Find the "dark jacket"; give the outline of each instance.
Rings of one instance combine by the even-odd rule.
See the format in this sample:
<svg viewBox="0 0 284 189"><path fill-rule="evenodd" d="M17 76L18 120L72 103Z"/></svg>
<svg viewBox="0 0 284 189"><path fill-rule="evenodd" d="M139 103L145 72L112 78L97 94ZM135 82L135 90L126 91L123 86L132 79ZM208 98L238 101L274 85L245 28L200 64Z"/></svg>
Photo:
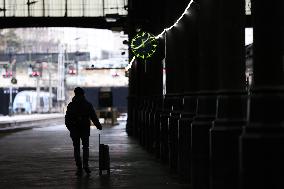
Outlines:
<svg viewBox="0 0 284 189"><path fill-rule="evenodd" d="M103 128L102 127L98 119L94 109L91 103L88 102L83 95L79 95L81 96L75 96L71 99L73 101L68 104L66 113L65 118L65 124L68 129L70 132L71 137L74 136L90 136L90 119L91 119L95 126L99 129Z"/></svg>

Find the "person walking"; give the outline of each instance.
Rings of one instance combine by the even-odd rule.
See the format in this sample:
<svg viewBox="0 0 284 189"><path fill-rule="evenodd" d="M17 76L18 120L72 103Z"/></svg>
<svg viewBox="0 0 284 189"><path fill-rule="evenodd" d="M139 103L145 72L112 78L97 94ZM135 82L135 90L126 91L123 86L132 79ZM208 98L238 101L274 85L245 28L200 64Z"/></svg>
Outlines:
<svg viewBox="0 0 284 189"><path fill-rule="evenodd" d="M89 160L89 149L90 123L90 119L98 129L102 131L102 126L99 121L97 117L96 113L91 103L87 101L85 97L85 93L83 89L77 86L74 90L75 95L72 99L72 101L68 104L66 113L65 118L65 124L67 128L70 132L70 136L72 140L74 149L74 157L77 168L76 175L81 176L84 169L87 174L91 173L88 162ZM83 151L83 168L80 153L80 140L82 141Z"/></svg>

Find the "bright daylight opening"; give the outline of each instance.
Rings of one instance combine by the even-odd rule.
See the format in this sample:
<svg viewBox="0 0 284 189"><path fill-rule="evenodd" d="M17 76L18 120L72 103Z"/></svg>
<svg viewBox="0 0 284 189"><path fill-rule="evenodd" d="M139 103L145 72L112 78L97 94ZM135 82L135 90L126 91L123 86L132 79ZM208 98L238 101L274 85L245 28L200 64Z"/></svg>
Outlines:
<svg viewBox="0 0 284 189"><path fill-rule="evenodd" d="M123 42L129 38L123 31L114 31L103 29L50 27L48 28L26 28L4 29L0 30L0 71L1 75L0 80L0 99L1 103L0 114L4 115L11 114L23 114L57 112L64 112L68 103L74 95L73 91L75 87L79 86L85 89L88 100L93 104L95 108L111 106L117 108L117 112L126 112L127 106L126 97L128 93L128 78L126 77L125 68L128 64L128 45Z"/></svg>

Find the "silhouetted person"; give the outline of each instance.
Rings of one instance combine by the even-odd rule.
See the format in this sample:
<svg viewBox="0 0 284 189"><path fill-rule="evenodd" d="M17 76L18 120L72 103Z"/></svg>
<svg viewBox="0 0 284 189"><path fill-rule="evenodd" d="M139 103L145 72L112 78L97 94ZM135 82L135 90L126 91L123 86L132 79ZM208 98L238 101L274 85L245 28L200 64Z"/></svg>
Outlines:
<svg viewBox="0 0 284 189"><path fill-rule="evenodd" d="M72 101L68 104L66 113L65 118L65 122L66 126L70 132L70 137L72 138L74 149L74 158L76 163L77 169L76 174L81 176L82 172L82 163L80 153L80 139L82 140L83 150L83 167L87 174L91 173L88 163L89 157L89 147L90 125L90 119L98 129L102 131L102 127L97 117L94 109L92 105L85 98L83 89L77 86L74 91L75 95L72 99Z"/></svg>

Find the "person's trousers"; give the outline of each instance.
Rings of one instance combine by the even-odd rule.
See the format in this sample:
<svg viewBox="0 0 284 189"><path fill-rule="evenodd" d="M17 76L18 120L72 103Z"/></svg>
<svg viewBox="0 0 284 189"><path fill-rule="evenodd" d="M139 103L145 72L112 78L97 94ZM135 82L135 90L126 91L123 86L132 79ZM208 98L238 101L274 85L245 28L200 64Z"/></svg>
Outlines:
<svg viewBox="0 0 284 189"><path fill-rule="evenodd" d="M83 167L88 167L89 153L89 136L75 136L71 137L73 142L74 152L74 157L76 164L77 168L82 168L82 163L80 153L80 139L81 139L83 147Z"/></svg>

